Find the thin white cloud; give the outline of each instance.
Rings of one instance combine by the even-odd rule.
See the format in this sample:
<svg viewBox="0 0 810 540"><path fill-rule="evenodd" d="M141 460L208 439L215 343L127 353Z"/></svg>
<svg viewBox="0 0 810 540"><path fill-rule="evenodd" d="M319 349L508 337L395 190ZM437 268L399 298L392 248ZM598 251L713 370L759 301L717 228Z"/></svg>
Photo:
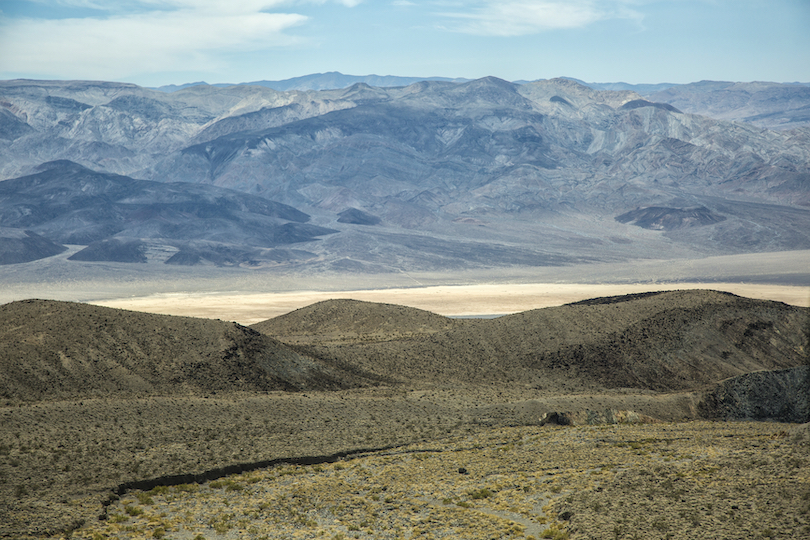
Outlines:
<svg viewBox="0 0 810 540"><path fill-rule="evenodd" d="M511 0L501 1L486 0L475 2L462 2L458 9L439 14L451 21L445 28L457 32L488 36L516 36L532 34L550 30L580 28L608 18L635 18L640 17L624 0L610 1L576 0Z"/></svg>
<svg viewBox="0 0 810 540"><path fill-rule="evenodd" d="M244 0L237 2L226 0L143 0L136 2L118 2L117 6L128 11L122 13L113 9L114 2L102 0L61 0L62 4L77 7L91 7L107 11L100 16L62 19L0 17L0 72L9 73L42 74L63 78L84 78L117 79L135 74L180 71L215 71L225 67L223 57L229 53L257 51L299 44L303 40L285 32L308 21L308 17L295 13L281 13L268 11L286 3L279 0Z"/></svg>

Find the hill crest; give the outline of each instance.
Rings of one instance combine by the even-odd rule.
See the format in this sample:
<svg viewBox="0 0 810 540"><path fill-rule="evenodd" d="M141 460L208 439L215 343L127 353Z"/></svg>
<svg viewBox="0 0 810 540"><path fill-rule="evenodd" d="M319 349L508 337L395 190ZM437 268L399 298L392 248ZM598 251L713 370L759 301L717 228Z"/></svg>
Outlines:
<svg viewBox="0 0 810 540"><path fill-rule="evenodd" d="M247 327L224 321L149 314L75 303L44 300L25 300L0 306L0 370L4 375L0 381L0 396L11 399L46 400L103 396L204 395L221 392L263 392L283 390L323 390L347 388L369 384L368 380L323 364Z"/></svg>

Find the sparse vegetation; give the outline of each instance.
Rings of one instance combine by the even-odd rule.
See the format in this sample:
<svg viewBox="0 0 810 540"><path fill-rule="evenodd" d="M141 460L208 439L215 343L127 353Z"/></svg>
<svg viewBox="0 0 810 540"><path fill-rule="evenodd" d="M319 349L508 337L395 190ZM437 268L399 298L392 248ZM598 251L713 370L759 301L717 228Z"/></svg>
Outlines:
<svg viewBox="0 0 810 540"><path fill-rule="evenodd" d="M808 464L795 462L795 447L780 444L770 424L701 422L684 424L587 426L557 430L533 427L489 429L470 434L375 453L331 464L312 466L284 465L225 478L190 489L184 485L128 494L110 508L107 521L91 523L74 533L77 538L123 538L128 529L144 530L153 538L170 537L174 530L189 538L218 539L237 531L249 531L250 537L341 538L460 537L472 539L527 538L560 540L583 538L708 539L726 537L731 530L756 530L761 538L790 537L810 526ZM631 443L641 441L647 452L641 456ZM737 468L738 463L757 463L753 468ZM457 473L462 463L471 473ZM507 454L502 451L505 443L513 446ZM763 463L761 451L770 457ZM230 485L243 486L229 492ZM141 504L148 496L152 504Z"/></svg>
<svg viewBox="0 0 810 540"><path fill-rule="evenodd" d="M664 394L645 389L604 390L553 369L541 369L543 391L522 380L520 371L496 373L491 385L437 374L437 382L389 385L340 391L190 393L122 398L115 393L81 399L9 403L0 410L0 495L13 505L0 505L0 533L7 536L52 534L86 524L74 532L79 537L203 538L215 540L224 535L275 538L288 533L304 537L387 538L436 535L476 537L631 538L642 530L645 538L707 538L737 528L782 536L809 528L810 502L805 441L791 426L766 424L665 423L661 420L695 419L696 393ZM405 338L365 340L361 346L415 357L401 346L447 346L438 322L460 330L453 346L487 350L477 322L459 323L427 315L425 330L412 329ZM427 353L418 369L489 370L492 362L466 365ZM313 341L295 346L299 358L337 360ZM734 320L740 334L770 331L767 323L753 326ZM614 299L593 304L594 310L615 313ZM525 330L526 318L514 317L497 323L507 329L517 320ZM325 456L323 463L296 462L299 456ZM111 490L119 485L126 494L120 501L111 500ZM713 302L739 302L712 292ZM293 459L291 463L267 463L274 457ZM786 325L778 339L793 340ZM221 476L231 470L250 470L242 475ZM169 334L162 328L139 329L134 330ZM124 346L110 339L104 349ZM346 338L340 346L349 351L353 343ZM251 330L229 335L255 337ZM669 297L691 302L689 295ZM158 347L147 339L142 346Z"/></svg>

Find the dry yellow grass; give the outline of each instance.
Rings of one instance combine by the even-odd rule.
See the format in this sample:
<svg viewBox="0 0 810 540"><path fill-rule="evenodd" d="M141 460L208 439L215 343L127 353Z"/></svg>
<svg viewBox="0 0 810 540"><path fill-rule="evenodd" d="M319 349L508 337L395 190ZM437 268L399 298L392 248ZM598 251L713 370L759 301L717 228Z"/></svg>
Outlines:
<svg viewBox="0 0 810 540"><path fill-rule="evenodd" d="M205 484L154 488L151 492L130 492L108 509L107 521L94 522L74 533L74 537L92 540L107 538L171 538L181 540L247 538L265 539L536 538L797 538L810 536L810 458L808 450L784 431L785 426L765 423L719 423L697 422L677 424L499 428L315 466L282 466L229 477Z"/></svg>

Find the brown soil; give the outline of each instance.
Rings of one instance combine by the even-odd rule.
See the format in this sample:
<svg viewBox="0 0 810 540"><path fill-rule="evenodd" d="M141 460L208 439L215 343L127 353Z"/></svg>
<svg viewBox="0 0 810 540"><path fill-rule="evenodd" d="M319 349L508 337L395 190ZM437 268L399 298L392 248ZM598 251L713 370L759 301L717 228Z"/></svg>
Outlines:
<svg viewBox="0 0 810 540"><path fill-rule="evenodd" d="M800 365L807 346L803 328L808 309L708 292L676 292L610 299L525 313L493 320L453 320L410 308L342 301L327 302L256 326L281 341L233 323L151 315L62 302L17 302L1 307L0 363L5 404L0 415L0 536L46 536L94 522L118 488L200 481L286 459L335 455L457 437L480 436L508 426L540 426L542 417L583 426L628 421L678 421L699 418L705 387L732 373ZM589 531L585 516L580 531Z"/></svg>

